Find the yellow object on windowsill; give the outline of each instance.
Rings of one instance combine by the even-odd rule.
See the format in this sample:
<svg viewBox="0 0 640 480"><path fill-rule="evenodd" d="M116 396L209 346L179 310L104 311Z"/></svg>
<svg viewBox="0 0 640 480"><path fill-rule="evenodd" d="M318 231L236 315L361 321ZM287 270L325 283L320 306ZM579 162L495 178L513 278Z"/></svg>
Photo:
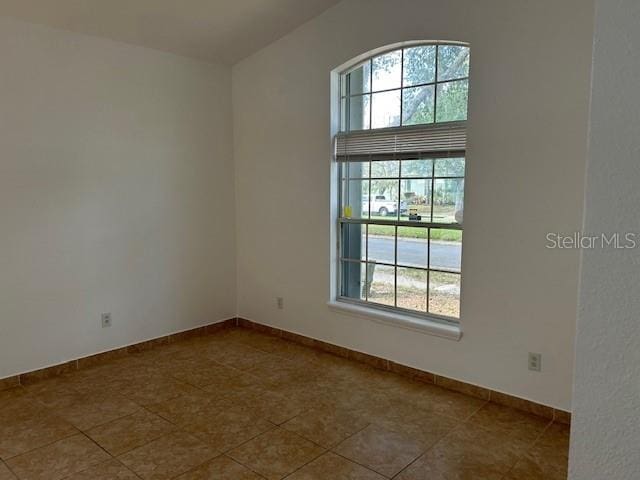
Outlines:
<svg viewBox="0 0 640 480"><path fill-rule="evenodd" d="M344 211L343 212L344 218L351 218L353 213L352 208L352 207L348 205L344 207Z"/></svg>

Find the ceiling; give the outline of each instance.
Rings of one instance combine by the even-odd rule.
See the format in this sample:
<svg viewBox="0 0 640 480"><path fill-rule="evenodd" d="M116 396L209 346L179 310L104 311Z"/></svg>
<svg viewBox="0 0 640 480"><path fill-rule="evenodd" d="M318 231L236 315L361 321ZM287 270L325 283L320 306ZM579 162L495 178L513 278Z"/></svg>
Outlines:
<svg viewBox="0 0 640 480"><path fill-rule="evenodd" d="M213 62L233 64L281 37L340 1L336 0L0 0L0 15L12 17L26 21L87 34L99 36Z"/></svg>

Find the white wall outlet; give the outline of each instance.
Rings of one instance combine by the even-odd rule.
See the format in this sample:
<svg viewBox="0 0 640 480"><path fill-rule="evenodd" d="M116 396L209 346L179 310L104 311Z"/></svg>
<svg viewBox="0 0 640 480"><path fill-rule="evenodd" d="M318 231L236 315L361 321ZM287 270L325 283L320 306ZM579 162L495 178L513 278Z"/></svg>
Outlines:
<svg viewBox="0 0 640 480"><path fill-rule="evenodd" d="M101 316L101 320L102 328L107 328L112 326L112 318L111 313L103 313Z"/></svg>
<svg viewBox="0 0 640 480"><path fill-rule="evenodd" d="M542 364L541 354L529 352L528 357L528 369L531 371L541 372Z"/></svg>
<svg viewBox="0 0 640 480"><path fill-rule="evenodd" d="M278 297L276 298L277 308L281 310L284 309L284 301L283 297Z"/></svg>

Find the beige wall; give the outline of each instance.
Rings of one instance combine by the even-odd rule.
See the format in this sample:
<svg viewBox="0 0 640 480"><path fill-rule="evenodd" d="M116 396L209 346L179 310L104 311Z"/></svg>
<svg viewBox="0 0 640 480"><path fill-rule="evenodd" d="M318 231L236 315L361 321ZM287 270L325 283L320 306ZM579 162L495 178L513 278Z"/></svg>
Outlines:
<svg viewBox="0 0 640 480"><path fill-rule="evenodd" d="M346 0L233 68L233 90L236 181L239 314L248 318L560 408L570 409L579 255L574 251L546 250L546 232L572 232L580 229L586 143L592 12L590 1L466 0ZM470 41L472 51L470 115L463 265L462 340L458 343L334 312L328 309L331 260L330 179L330 72L353 57L390 43L424 39ZM533 373L527 370L528 351L543 353L543 372ZM285 310L277 310L275 296L285 297Z"/></svg>
<svg viewBox="0 0 640 480"><path fill-rule="evenodd" d="M234 278L235 270L230 70L147 49L0 18L0 312L0 378L104 350L235 316ZM114 325L109 329L100 329L100 312L112 312Z"/></svg>

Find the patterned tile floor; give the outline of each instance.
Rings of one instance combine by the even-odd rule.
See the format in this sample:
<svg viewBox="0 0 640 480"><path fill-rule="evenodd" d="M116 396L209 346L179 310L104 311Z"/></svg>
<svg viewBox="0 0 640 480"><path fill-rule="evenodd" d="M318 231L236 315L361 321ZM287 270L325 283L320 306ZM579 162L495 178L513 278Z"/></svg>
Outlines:
<svg viewBox="0 0 640 480"><path fill-rule="evenodd" d="M213 335L182 341L24 387L0 392L0 480L124 480L128 479L231 480L383 480L565 480L567 475L568 427L544 419L379 370L246 329L228 329Z"/></svg>

